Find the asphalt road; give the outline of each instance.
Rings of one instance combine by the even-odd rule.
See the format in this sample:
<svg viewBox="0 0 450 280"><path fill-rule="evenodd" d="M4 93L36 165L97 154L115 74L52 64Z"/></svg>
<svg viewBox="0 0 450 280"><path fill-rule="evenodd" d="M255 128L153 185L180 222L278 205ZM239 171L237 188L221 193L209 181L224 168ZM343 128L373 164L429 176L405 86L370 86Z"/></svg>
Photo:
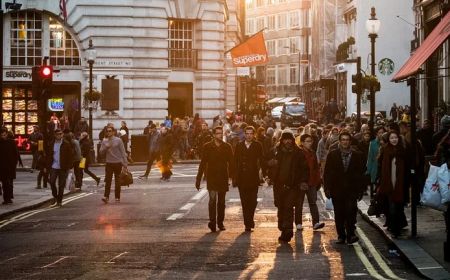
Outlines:
<svg viewBox="0 0 450 280"><path fill-rule="evenodd" d="M238 191L234 189L227 193L225 231L211 233L207 227L207 194L204 183L201 192L193 188L197 164L175 165L174 174L170 182L160 182L158 171L153 170L148 180L135 179L135 185L123 189L121 202L102 203L103 189L95 187L92 180L86 180L83 192L66 197L62 208L50 208L46 205L37 209L15 214L0 221L0 279L420 279L411 266L399 257L389 253L387 244L374 228L358 219L358 233L362 240L355 245L337 245L332 212L324 210L323 199L319 194L319 207L321 218L326 224L325 229L313 231L307 202L304 206L304 231L295 233L295 238L288 244L279 244L276 217L276 209L273 205L272 189L265 186L260 188L255 231L251 233L244 232ZM23 173L18 180L28 180L33 187L35 174ZM134 166L136 178L142 167ZM98 174L103 174L102 168L94 168Z"/></svg>

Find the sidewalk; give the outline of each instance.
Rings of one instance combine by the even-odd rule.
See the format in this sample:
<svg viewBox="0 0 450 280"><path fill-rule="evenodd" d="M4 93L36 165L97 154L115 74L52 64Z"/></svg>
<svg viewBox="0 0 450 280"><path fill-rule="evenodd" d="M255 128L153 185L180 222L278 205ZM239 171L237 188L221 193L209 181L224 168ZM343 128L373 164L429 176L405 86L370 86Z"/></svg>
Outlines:
<svg viewBox="0 0 450 280"><path fill-rule="evenodd" d="M363 217L379 230L385 237L397 247L400 254L410 261L421 275L430 279L450 279L450 263L444 261L444 255L443 242L446 241L446 231L444 217L442 212L430 208L420 207L417 208L417 237L411 238L411 208L405 208L405 212L409 225L402 233L399 238L393 238L392 236L383 225L385 221L384 217L367 216L367 210L370 204L370 200L369 196L365 196L358 204L360 213Z"/></svg>

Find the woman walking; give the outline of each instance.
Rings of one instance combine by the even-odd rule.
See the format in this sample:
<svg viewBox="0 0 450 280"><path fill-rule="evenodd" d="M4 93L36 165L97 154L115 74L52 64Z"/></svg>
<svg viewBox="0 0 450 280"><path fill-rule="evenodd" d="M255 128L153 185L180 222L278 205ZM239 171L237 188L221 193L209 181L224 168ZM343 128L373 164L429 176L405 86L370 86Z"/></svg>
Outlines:
<svg viewBox="0 0 450 280"><path fill-rule="evenodd" d="M98 186L100 182L100 178L93 173L93 172L89 170L89 166L92 162L93 161L91 157L91 151L93 147L92 141L91 141L87 132L82 132L80 136L80 144L82 157L85 158L85 162L84 173L88 174L88 175L96 181L97 185ZM83 176L83 171L81 174L81 179Z"/></svg>

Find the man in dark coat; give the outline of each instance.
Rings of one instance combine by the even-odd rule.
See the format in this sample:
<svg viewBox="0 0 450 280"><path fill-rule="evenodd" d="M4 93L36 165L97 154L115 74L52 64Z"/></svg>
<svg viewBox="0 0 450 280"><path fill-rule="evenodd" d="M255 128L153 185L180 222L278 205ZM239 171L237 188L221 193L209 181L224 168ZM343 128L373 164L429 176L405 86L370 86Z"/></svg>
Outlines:
<svg viewBox="0 0 450 280"><path fill-rule="evenodd" d="M257 204L257 199L258 189L260 182L259 172L263 158L263 151L261 143L255 140L255 130L253 126L249 126L245 128L245 140L237 144L235 152L235 164L236 168L233 186L239 188L239 192L242 208L244 220L245 230L249 232L255 227L254 219L254 215Z"/></svg>
<svg viewBox="0 0 450 280"><path fill-rule="evenodd" d="M231 147L228 143L223 142L223 128L219 126L213 129L214 135L214 139L203 146L203 153L197 174L195 187L199 190L202 177L205 172L207 176L207 187L209 194L209 201L208 205L209 213L209 221L208 226L212 232L216 232L216 225L221 230L225 230L224 224L223 224L225 212L225 197L226 193L229 189L229 179L232 178L232 171L234 170L233 161L233 155Z"/></svg>
<svg viewBox="0 0 450 280"><path fill-rule="evenodd" d="M39 141L43 141L44 138L42 133L40 131L39 126L35 125L34 127L33 125L33 133L30 134L28 141L30 143L32 155L32 169L37 169L37 164L39 152L38 150L39 146Z"/></svg>
<svg viewBox="0 0 450 280"><path fill-rule="evenodd" d="M8 132L6 128L0 128L0 154L2 155L2 159L0 161L0 180L2 185L3 191L3 198L4 200L2 204L11 204L13 196L13 181L16 177L16 168L19 156L18 150L15 144L14 140L8 139Z"/></svg>
<svg viewBox="0 0 450 280"><path fill-rule="evenodd" d="M306 163L306 159L295 144L295 139L292 131L283 131L280 141L275 149L275 154L274 158L270 160L268 164L272 169L271 173L272 177L271 179L274 183L274 203L277 208L278 224L278 228L281 232L279 239L280 242L289 242L293 236L294 208L296 202L299 197L301 186L307 184L309 176L309 170Z"/></svg>
<svg viewBox="0 0 450 280"><path fill-rule="evenodd" d="M361 152L351 148L351 136L349 132L344 131L339 134L339 144L337 149L331 150L327 156L324 173L324 189L327 198L331 198L333 203L335 218L335 223L338 236L337 244L344 244L346 240L349 245L356 242L360 239L355 235L357 208L357 201L361 199L365 188L364 183L365 163Z"/></svg>
<svg viewBox="0 0 450 280"><path fill-rule="evenodd" d="M55 200L54 204L50 207L61 207L64 190L69 170L73 167L73 161L74 149L70 140L69 135L67 135L67 138L63 139L63 132L59 129L54 130L54 140L51 141L47 147L46 155L48 155L47 160L47 168L50 172L50 185L52 190L52 194ZM58 178L58 188L56 185L56 181Z"/></svg>

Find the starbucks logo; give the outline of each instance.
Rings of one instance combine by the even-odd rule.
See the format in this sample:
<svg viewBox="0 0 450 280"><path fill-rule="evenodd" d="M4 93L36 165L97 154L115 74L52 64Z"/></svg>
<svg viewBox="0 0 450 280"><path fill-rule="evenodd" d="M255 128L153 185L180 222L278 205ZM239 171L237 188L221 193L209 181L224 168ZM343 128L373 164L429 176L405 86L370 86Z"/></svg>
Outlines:
<svg viewBox="0 0 450 280"><path fill-rule="evenodd" d="M391 59L387 58L384 58L380 60L378 64L378 69L381 74L386 75L390 75L393 73L394 69L394 63Z"/></svg>

